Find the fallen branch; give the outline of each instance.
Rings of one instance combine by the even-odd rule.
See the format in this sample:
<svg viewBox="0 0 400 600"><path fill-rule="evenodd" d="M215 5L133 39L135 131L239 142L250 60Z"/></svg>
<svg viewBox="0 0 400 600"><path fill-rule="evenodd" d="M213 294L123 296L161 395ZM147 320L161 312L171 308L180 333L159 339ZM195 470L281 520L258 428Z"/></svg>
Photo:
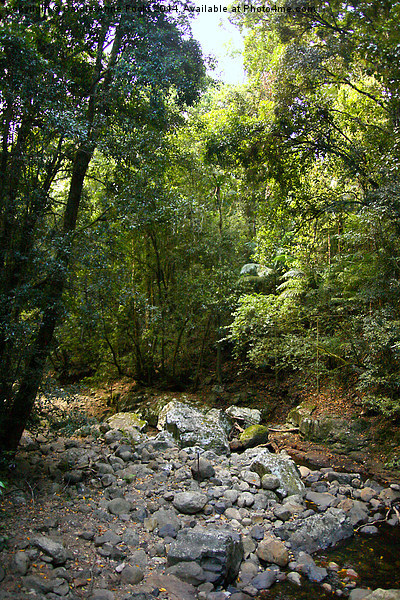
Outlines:
<svg viewBox="0 0 400 600"><path fill-rule="evenodd" d="M365 523L360 525L356 528L354 528L354 530L355 532L366 526L374 525L380 523L387 522L391 509L392 508L388 508L387 511L386 515L384 519L379 519L375 521L369 523ZM397 512L399 512L395 510L397 509L393 509Z"/></svg>
<svg viewBox="0 0 400 600"><path fill-rule="evenodd" d="M285 429L272 428L268 428L268 431L272 432L283 433L295 432L299 431L299 427L294 427Z"/></svg>

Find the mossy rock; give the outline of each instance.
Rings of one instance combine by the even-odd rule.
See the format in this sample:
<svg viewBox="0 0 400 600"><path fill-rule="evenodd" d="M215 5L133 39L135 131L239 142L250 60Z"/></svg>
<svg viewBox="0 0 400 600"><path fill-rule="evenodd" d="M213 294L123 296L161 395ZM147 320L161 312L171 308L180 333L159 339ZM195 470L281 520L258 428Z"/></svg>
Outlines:
<svg viewBox="0 0 400 600"><path fill-rule="evenodd" d="M244 430L241 434L239 439L245 448L251 448L268 442L268 436L269 432L267 427L262 425L251 425Z"/></svg>
<svg viewBox="0 0 400 600"><path fill-rule="evenodd" d="M141 431L146 427L147 423L145 420L141 419L137 413L129 412L120 412L108 418L106 421L112 429L117 429L123 432L128 429L132 428L132 427Z"/></svg>
<svg viewBox="0 0 400 600"><path fill-rule="evenodd" d="M291 410L289 412L287 416L287 422L296 426L299 426L304 419L311 419L311 416L317 407L316 402L310 401L305 401Z"/></svg>

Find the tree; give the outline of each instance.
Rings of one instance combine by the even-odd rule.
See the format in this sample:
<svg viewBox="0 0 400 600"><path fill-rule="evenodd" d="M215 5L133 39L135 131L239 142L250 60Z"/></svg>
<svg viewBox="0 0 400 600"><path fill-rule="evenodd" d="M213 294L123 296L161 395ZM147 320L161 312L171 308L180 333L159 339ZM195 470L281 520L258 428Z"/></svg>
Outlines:
<svg viewBox="0 0 400 600"><path fill-rule="evenodd" d="M154 107L161 107L165 97L173 92L179 104L191 103L197 98L203 71L198 45L189 35L182 18L161 12L156 2L133 3L134 9L119 14L110 3L72 1L65 3L59 1L46 6L39 12L24 11L24 6L11 2L2 8L0 66L2 71L0 99L2 115L1 128L0 234L1 262L0 300L0 447L14 450L29 417L51 347L55 326L62 313L62 298L70 267L86 176L96 148L108 134L114 118L134 123L141 93L145 93Z"/></svg>

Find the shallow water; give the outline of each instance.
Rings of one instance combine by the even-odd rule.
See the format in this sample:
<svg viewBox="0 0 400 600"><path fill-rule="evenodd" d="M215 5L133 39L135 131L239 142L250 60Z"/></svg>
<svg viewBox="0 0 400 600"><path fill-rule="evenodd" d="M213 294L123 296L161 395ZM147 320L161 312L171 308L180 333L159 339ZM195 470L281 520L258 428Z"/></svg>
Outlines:
<svg viewBox="0 0 400 600"><path fill-rule="evenodd" d="M360 576L356 583L358 587L392 589L400 588L400 527L390 527L386 525L381 525L379 534L372 536L357 534L328 551L322 551L312 556L319 566L325 566L331 561L336 562L341 569L350 568L354 569ZM320 585L311 583L302 576L302 587L297 586L288 582L278 584L273 587L265 598L279 600L323 600L335 597L324 592Z"/></svg>

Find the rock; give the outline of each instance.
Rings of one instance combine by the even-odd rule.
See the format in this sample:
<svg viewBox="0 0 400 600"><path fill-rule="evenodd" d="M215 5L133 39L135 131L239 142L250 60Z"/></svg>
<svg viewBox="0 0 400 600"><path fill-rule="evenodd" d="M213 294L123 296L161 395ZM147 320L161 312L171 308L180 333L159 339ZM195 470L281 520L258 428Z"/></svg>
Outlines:
<svg viewBox="0 0 400 600"><path fill-rule="evenodd" d="M400 590L398 589L388 589L386 590L378 588L378 589L374 590L368 597L369 600L400 600Z"/></svg>
<svg viewBox="0 0 400 600"><path fill-rule="evenodd" d="M262 477L261 481L261 485L264 490L270 490L274 491L280 487L280 480L277 476L269 474L266 474Z"/></svg>
<svg viewBox="0 0 400 600"><path fill-rule="evenodd" d="M246 428L246 426L256 425L260 423L261 419L261 411L257 409L252 409L244 407L233 406L228 407L225 412L233 419L242 422Z"/></svg>
<svg viewBox="0 0 400 600"><path fill-rule="evenodd" d="M14 564L14 568L17 573L23 576L26 575L29 569L30 564L30 560L28 554L25 552L20 551L15 554L13 562Z"/></svg>
<svg viewBox="0 0 400 600"><path fill-rule="evenodd" d="M251 585L258 590L268 589L276 582L277 578L277 573L273 570L268 570L268 569L255 576L251 581Z"/></svg>
<svg viewBox="0 0 400 600"><path fill-rule="evenodd" d="M175 530L179 530L181 526L180 522L174 510L172 509L159 509L153 513L153 518L155 518L157 522L157 526L160 528L167 526L172 526Z"/></svg>
<svg viewBox="0 0 400 600"><path fill-rule="evenodd" d="M268 438L269 432L267 427L260 425L250 425L240 434L239 439L244 448L252 448L261 444L268 443Z"/></svg>
<svg viewBox="0 0 400 600"><path fill-rule="evenodd" d="M263 539L258 545L256 552L258 558L264 562L277 564L278 566L285 567L289 562L289 556L288 551L286 547L281 540L271 536Z"/></svg>
<svg viewBox="0 0 400 600"><path fill-rule="evenodd" d="M109 543L112 545L116 545L122 541L122 538L113 531L109 530L102 535L100 536L96 536L94 539L94 545L96 546L100 546L106 544L104 543Z"/></svg>
<svg viewBox="0 0 400 600"><path fill-rule="evenodd" d="M273 512L276 518L283 521L287 521L291 518L292 514L292 512L285 506L277 505L273 510Z"/></svg>
<svg viewBox="0 0 400 600"><path fill-rule="evenodd" d="M308 491L306 494L306 499L316 504L319 510L325 510L336 502L336 497L329 493L325 492L321 493L312 491Z"/></svg>
<svg viewBox="0 0 400 600"><path fill-rule="evenodd" d="M328 508L325 513L310 516L306 518L289 522L275 529L275 534L285 540L289 541L293 551L302 550L310 554L318 550L327 548L334 545L340 541L353 535L353 528L344 511L336 508Z"/></svg>
<svg viewBox="0 0 400 600"><path fill-rule="evenodd" d="M340 484L352 484L353 480L356 479L360 482L360 475L357 473L337 472L332 470L326 473L326 478L329 482L336 481Z"/></svg>
<svg viewBox="0 0 400 600"><path fill-rule="evenodd" d="M180 513L187 514L195 514L201 511L204 507L208 501L208 497L204 494L199 492L180 492L174 496L173 505Z"/></svg>
<svg viewBox="0 0 400 600"><path fill-rule="evenodd" d="M167 556L167 563L169 567L182 562L196 562L202 567L206 575L206 579L215 585L232 582L236 578L243 555L243 545L240 538L237 534L226 531L209 529L203 531L199 531L184 529L179 532L175 541L171 543Z"/></svg>
<svg viewBox="0 0 400 600"><path fill-rule="evenodd" d="M179 578L179 579L195 586L198 586L206 581L206 576L204 571L198 563L194 562L181 562L167 569L166 573L171 574Z"/></svg>
<svg viewBox="0 0 400 600"><path fill-rule="evenodd" d="M240 508L245 507L250 507L254 504L255 498L254 500L254 495L249 492L242 492L239 496L237 500L237 503Z"/></svg>
<svg viewBox="0 0 400 600"><path fill-rule="evenodd" d="M90 600L113 600L115 599L115 595L112 591L104 589L96 589L98 590L93 590L93 591L89 599Z"/></svg>
<svg viewBox="0 0 400 600"><path fill-rule="evenodd" d="M131 504L123 498L115 498L107 502L107 508L110 513L116 516L118 516L129 513L131 509Z"/></svg>
<svg viewBox="0 0 400 600"><path fill-rule="evenodd" d="M202 457L198 457L200 458L194 460L191 466L191 472L194 479L198 481L204 481L205 479L209 479L215 475L215 470L212 464L208 461Z"/></svg>
<svg viewBox="0 0 400 600"><path fill-rule="evenodd" d="M81 470L73 470L64 474L64 482L70 485L74 485L84 480L84 472Z"/></svg>
<svg viewBox="0 0 400 600"><path fill-rule="evenodd" d="M270 453L266 448L260 449L252 449L246 450L243 454L244 458L252 461L250 466L250 470L255 471L262 479L264 475L268 474L276 476L279 480L280 484L276 491L279 495L284 496L296 494L303 495L305 488L295 464L288 456L281 454L276 454Z"/></svg>
<svg viewBox="0 0 400 600"><path fill-rule="evenodd" d="M181 448L197 446L205 450L213 450L217 454L228 455L230 452L227 434L227 427L222 412L214 410L206 412L198 410L180 402L172 401L165 406L160 413L158 424L159 429L164 428L173 435L178 442Z"/></svg>
<svg viewBox="0 0 400 600"><path fill-rule="evenodd" d="M245 482L252 486L259 488L261 487L261 480L258 474L253 471L242 471L240 475L241 479Z"/></svg>
<svg viewBox="0 0 400 600"><path fill-rule="evenodd" d="M368 511L367 506L363 503L359 501L355 500L351 500L350 498L347 498L338 504L338 508L344 510L347 516L353 527L359 524L367 521L368 517Z"/></svg>
<svg viewBox="0 0 400 600"><path fill-rule="evenodd" d="M166 589L168 600L197 600L197 594L196 589L192 585L182 581L176 577L170 574L163 575L159 574L151 574L145 581L150 585L152 589Z"/></svg>
<svg viewBox="0 0 400 600"><path fill-rule="evenodd" d="M360 499L364 502L368 502L373 498L377 497L378 493L373 489L369 487L366 487L360 490Z"/></svg>
<svg viewBox="0 0 400 600"><path fill-rule="evenodd" d="M301 586L301 578L298 572L289 572L287 576L287 580L294 584L298 586Z"/></svg>
<svg viewBox="0 0 400 600"><path fill-rule="evenodd" d="M121 582L129 584L134 585L138 583L143 580L144 576L142 569L135 565L127 565L121 573Z"/></svg>
<svg viewBox="0 0 400 600"><path fill-rule="evenodd" d="M67 557L67 552L62 544L51 539L45 536L39 536L33 539L32 544L38 548L52 559L53 564L57 566L65 564Z"/></svg>
<svg viewBox="0 0 400 600"><path fill-rule="evenodd" d="M372 592L368 589L354 588L350 593L349 600L362 600L365 598L369 597Z"/></svg>
<svg viewBox="0 0 400 600"><path fill-rule="evenodd" d="M139 431L143 431L147 424L145 420L141 419L137 413L131 412L121 412L113 415L106 420L106 423L111 427L109 428L119 430L125 434L127 430L129 434L131 428L134 428Z"/></svg>
<svg viewBox="0 0 400 600"><path fill-rule="evenodd" d="M378 528L373 525L366 525L362 527L359 530L362 534L375 535L378 533Z"/></svg>

